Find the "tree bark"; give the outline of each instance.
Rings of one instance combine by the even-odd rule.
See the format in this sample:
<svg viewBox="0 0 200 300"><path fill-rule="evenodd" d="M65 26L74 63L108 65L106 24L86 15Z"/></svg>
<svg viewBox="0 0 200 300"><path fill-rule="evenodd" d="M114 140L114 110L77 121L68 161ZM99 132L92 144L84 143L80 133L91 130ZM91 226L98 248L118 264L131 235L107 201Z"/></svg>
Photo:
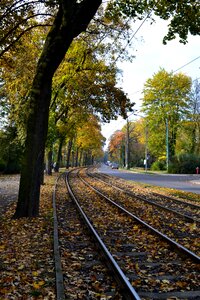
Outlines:
<svg viewBox="0 0 200 300"><path fill-rule="evenodd" d="M68 145L67 154L66 165L66 169L68 169L70 165L70 160L72 145L72 140L69 140Z"/></svg>
<svg viewBox="0 0 200 300"><path fill-rule="evenodd" d="M79 162L79 166L83 166L83 151L82 147L80 151Z"/></svg>
<svg viewBox="0 0 200 300"><path fill-rule="evenodd" d="M47 160L46 173L51 176L52 174L52 165L53 167L52 154L53 154L52 147L48 152L47 156Z"/></svg>
<svg viewBox="0 0 200 300"><path fill-rule="evenodd" d="M65 55L65 54L74 38L84 31L93 17L102 1L100 0L84 0L79 3L71 0L59 0L59 8L52 26L47 36L42 53L38 62L35 78L34 78L31 91L29 96L30 104L29 116L27 123L27 135L25 145L25 153L22 165L19 192L17 206L13 218L28 217L35 217L39 215L39 208L40 188L41 174L43 166L44 152L48 126L49 107L51 98L52 77Z"/></svg>
<svg viewBox="0 0 200 300"><path fill-rule="evenodd" d="M62 136L59 141L59 147L57 157L56 166L54 167L54 171L57 172L59 172L60 164L61 166L62 156L62 148L64 140L64 139Z"/></svg>
<svg viewBox="0 0 200 300"><path fill-rule="evenodd" d="M79 164L78 163L79 149L79 147L76 148L75 161L75 167L78 167Z"/></svg>

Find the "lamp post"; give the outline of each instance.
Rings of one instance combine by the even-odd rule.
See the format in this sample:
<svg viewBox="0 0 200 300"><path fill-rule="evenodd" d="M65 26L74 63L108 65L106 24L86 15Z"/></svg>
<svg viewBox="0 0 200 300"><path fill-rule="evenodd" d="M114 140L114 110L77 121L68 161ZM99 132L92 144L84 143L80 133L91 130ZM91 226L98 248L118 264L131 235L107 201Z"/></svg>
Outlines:
<svg viewBox="0 0 200 300"><path fill-rule="evenodd" d="M127 116L127 121L126 134L126 138L125 153L125 163L126 169L129 169L130 167L130 131L128 118Z"/></svg>
<svg viewBox="0 0 200 300"><path fill-rule="evenodd" d="M166 118L166 165L167 171L168 173L169 163L169 129L168 122L168 118Z"/></svg>
<svg viewBox="0 0 200 300"><path fill-rule="evenodd" d="M145 128L145 172L147 172L148 164L148 128L146 123Z"/></svg>

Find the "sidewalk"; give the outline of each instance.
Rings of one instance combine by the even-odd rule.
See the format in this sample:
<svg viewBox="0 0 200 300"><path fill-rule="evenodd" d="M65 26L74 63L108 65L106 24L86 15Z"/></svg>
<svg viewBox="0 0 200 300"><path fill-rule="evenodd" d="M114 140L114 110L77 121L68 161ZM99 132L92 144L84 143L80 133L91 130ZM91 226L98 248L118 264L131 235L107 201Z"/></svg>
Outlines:
<svg viewBox="0 0 200 300"><path fill-rule="evenodd" d="M17 197L18 193L20 176L18 175L1 175L0 178L0 213L1 215L6 208L8 206L12 203L16 201L17 201Z"/></svg>

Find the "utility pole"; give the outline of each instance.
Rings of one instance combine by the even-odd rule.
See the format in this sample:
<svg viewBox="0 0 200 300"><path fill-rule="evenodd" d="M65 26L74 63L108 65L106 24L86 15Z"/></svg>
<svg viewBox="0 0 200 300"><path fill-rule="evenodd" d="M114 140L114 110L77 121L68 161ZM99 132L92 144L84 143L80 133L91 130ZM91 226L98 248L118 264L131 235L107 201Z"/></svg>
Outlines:
<svg viewBox="0 0 200 300"><path fill-rule="evenodd" d="M166 165L167 171L168 173L169 163L169 131L168 122L168 118L166 118Z"/></svg>
<svg viewBox="0 0 200 300"><path fill-rule="evenodd" d="M146 123L145 128L145 172L147 172L148 164L148 128Z"/></svg>
<svg viewBox="0 0 200 300"><path fill-rule="evenodd" d="M128 118L127 116L126 134L126 138L125 149L125 163L126 169L130 169L130 143L129 145L130 141L130 130Z"/></svg>

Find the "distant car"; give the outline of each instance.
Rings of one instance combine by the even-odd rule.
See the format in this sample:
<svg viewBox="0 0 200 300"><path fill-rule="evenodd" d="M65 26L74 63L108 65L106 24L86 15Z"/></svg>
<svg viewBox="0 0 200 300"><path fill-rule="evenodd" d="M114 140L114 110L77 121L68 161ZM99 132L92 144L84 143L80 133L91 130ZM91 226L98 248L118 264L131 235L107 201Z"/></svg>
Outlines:
<svg viewBox="0 0 200 300"><path fill-rule="evenodd" d="M120 166L116 163L112 163L111 168L114 169L118 169L119 167Z"/></svg>

